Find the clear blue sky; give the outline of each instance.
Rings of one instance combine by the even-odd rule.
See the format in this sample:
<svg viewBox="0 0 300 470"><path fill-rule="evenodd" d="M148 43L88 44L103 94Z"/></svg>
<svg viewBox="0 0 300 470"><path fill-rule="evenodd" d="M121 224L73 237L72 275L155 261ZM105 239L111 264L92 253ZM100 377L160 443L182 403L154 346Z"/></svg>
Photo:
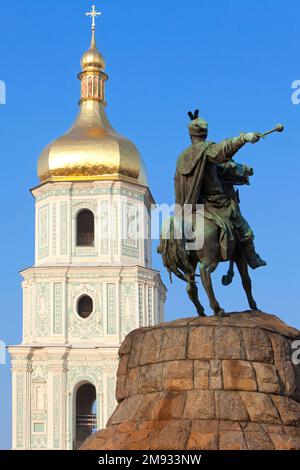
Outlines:
<svg viewBox="0 0 300 470"><path fill-rule="evenodd" d="M281 122L287 126L285 134L275 135L254 146L249 145L239 153L238 160L255 167L251 186L241 189L242 209L255 231L258 250L268 261L268 267L252 274L255 296L261 309L278 315L288 323L300 328L299 289L299 180L300 170L299 137L300 107L291 103L291 83L300 77L300 58L298 53L300 5L298 0L99 0L95 4L103 13L97 28L98 44L107 61L107 71L110 77L107 89L108 113L114 127L134 141L142 152L147 165L153 194L158 202L173 202L173 179L176 157L189 143L186 127L188 109L198 107L210 125L210 139L216 141L236 135L241 131L264 131ZM90 42L89 21L84 15L92 2L82 0L42 1L1 0L0 79L7 83L7 105L0 106L1 204L1 265L0 280L1 292L0 337L8 344L18 344L21 339L21 289L18 271L33 264L34 254L34 201L28 189L37 184L36 164L40 152L47 143L67 130L76 116L80 85L75 75L80 71L79 61ZM11 440L11 401L10 366L0 366L0 448L9 448ZM195 314L192 306L187 300L184 283L175 282L171 287L164 271L163 277L169 289L166 311L167 320ZM216 291L222 305L229 311L247 309L247 304L238 279L228 288L220 287L220 279L227 266L223 264L214 276ZM154 255L154 267L162 269L160 259ZM203 304L208 305L203 294Z"/></svg>

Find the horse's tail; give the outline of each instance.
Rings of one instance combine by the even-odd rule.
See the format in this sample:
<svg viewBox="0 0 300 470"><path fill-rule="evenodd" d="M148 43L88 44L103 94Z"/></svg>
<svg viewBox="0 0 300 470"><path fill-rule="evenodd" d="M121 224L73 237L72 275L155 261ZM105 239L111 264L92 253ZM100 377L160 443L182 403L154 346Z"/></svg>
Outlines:
<svg viewBox="0 0 300 470"><path fill-rule="evenodd" d="M162 233L160 239L160 244L157 251L162 257L163 264L169 273L171 282L172 282L172 274L176 275L178 278L187 282L187 275L195 275L195 267L191 264L189 255L184 246L184 241L181 239L176 239L174 235L175 228L174 226L176 222L173 216L172 216L164 222Z"/></svg>
<svg viewBox="0 0 300 470"><path fill-rule="evenodd" d="M222 284L225 286L227 286L231 284L233 280L234 276L234 262L232 259L230 262L229 268L227 274L222 277Z"/></svg>

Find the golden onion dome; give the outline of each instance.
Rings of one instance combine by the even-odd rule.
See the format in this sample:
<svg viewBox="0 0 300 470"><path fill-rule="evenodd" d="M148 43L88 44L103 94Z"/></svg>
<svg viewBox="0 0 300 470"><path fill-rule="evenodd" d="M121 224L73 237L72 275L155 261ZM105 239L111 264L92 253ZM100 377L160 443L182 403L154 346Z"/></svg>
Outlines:
<svg viewBox="0 0 300 470"><path fill-rule="evenodd" d="M94 68L101 70L105 70L105 60L101 53L99 51L96 46L95 37L95 33L93 29L92 34L92 38L91 45L89 50L83 54L81 61L81 66L83 71L87 71Z"/></svg>
<svg viewBox="0 0 300 470"><path fill-rule="evenodd" d="M109 77L103 72L105 61L96 46L95 37L93 29L91 47L83 56L81 61L82 71L79 75L81 82L81 91L80 110L76 121L68 132L46 146L39 158L38 165L38 175L41 182L54 181L117 180L124 180L136 183L148 187L148 182L144 164L141 156L135 145L129 140L116 132L110 124L105 111L105 83Z"/></svg>

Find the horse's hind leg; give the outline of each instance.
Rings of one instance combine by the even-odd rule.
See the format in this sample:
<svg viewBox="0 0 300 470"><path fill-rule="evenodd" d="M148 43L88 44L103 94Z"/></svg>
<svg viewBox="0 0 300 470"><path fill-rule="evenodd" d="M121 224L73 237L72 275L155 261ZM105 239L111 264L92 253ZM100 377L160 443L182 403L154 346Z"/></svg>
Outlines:
<svg viewBox="0 0 300 470"><path fill-rule="evenodd" d="M211 278L211 274L216 268L218 263L214 263L206 264L204 262L200 262L200 267L201 279L206 292L209 299L209 302L211 307L214 312L215 316L220 316L224 315L224 311L220 306L215 296L212 284Z"/></svg>
<svg viewBox="0 0 300 470"><path fill-rule="evenodd" d="M198 290L197 286L195 282L195 276L189 276L187 286L187 292L190 299L193 303L195 306L199 316L205 316L205 314L204 309L199 300L198 294Z"/></svg>
<svg viewBox="0 0 300 470"><path fill-rule="evenodd" d="M239 254L235 260L237 266L241 277L243 287L247 296L248 302L251 310L257 310L257 306L256 302L253 297L252 292L252 284L251 279L249 273L247 262L245 258L242 254Z"/></svg>

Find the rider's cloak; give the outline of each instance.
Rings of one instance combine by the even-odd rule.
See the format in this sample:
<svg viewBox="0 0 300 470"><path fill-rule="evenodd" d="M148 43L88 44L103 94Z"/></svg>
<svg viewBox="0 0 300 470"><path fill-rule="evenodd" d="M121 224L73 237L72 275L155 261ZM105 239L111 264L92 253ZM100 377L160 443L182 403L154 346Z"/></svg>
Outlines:
<svg viewBox="0 0 300 470"><path fill-rule="evenodd" d="M201 199L201 193L205 176L205 170L207 161L213 159L216 164L220 163L224 160L218 161L219 152L222 144L215 144L212 142L205 142L204 141L195 144L186 149L179 157L177 161L176 172L174 180L175 186L175 202L183 208L186 205L192 205L192 212L195 212L197 204L204 203ZM221 257L225 260L229 259L234 245L234 237L233 228L229 218L221 210L217 210L209 203L205 201L205 218L210 220L218 226L220 230L219 243Z"/></svg>
<svg viewBox="0 0 300 470"><path fill-rule="evenodd" d="M175 202L182 207L186 204L192 204L194 211L196 205L200 203L200 197L205 171L205 167L207 159L207 150L214 144L211 142L200 142L193 145L186 149L179 157L177 161L176 172L174 180L175 186Z"/></svg>

